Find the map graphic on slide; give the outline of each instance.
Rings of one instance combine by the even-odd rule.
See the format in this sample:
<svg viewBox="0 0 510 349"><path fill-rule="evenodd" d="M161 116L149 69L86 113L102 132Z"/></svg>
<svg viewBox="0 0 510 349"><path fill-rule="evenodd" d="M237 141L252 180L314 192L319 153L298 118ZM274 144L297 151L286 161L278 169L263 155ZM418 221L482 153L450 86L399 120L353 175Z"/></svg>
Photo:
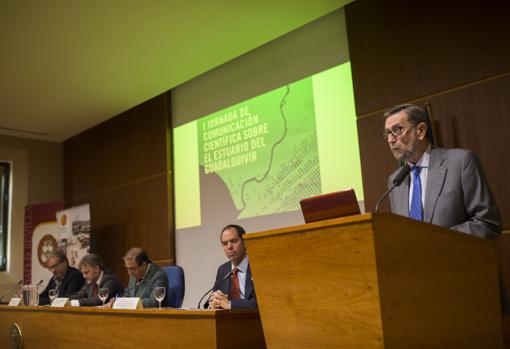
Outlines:
<svg viewBox="0 0 510 349"><path fill-rule="evenodd" d="M228 189L236 207L240 211L239 218L246 218L282 212L287 212L299 209L299 199L321 194L321 180L318 154L312 82L312 78L306 78L220 111L198 120L197 130L199 158L199 163L203 168L206 176L217 175L222 179Z"/></svg>

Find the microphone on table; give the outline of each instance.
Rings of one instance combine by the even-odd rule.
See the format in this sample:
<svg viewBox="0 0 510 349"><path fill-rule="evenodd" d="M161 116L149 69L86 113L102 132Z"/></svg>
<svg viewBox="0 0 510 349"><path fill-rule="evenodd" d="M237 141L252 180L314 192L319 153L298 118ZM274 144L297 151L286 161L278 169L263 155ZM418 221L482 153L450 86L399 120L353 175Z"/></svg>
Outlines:
<svg viewBox="0 0 510 349"><path fill-rule="evenodd" d="M4 297L10 293L15 289L17 288L22 284L23 280L19 280L18 283L10 287L9 287L7 291L3 293L2 294L0 297L0 302L2 301Z"/></svg>

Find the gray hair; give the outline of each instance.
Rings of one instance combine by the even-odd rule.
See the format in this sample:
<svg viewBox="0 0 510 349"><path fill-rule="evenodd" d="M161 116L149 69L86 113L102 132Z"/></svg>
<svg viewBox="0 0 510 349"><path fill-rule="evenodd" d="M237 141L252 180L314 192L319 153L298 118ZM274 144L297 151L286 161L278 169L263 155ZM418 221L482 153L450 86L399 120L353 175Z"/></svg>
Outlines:
<svg viewBox="0 0 510 349"><path fill-rule="evenodd" d="M68 266L69 264L66 254L60 249L59 249L52 251L48 256L48 260L54 257L57 257L61 263L62 262L65 261Z"/></svg>
<svg viewBox="0 0 510 349"><path fill-rule="evenodd" d="M78 267L82 268L84 266L88 266L93 268L98 267L102 270L104 270L104 264L101 258L101 257L96 254L91 254L84 256L81 260Z"/></svg>

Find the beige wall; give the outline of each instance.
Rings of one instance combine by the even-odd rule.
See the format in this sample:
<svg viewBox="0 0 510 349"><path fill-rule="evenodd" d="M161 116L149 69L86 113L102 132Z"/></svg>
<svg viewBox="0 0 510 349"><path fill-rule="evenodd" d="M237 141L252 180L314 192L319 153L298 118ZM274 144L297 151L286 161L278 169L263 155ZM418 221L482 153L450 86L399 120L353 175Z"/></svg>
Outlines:
<svg viewBox="0 0 510 349"><path fill-rule="evenodd" d="M171 110L173 127L178 126L195 119L247 99L335 66L349 60L349 56L345 23L344 9L342 8L251 51L206 73L171 90L172 101Z"/></svg>
<svg viewBox="0 0 510 349"><path fill-rule="evenodd" d="M22 278L23 268L23 243L24 221L24 210L27 205L58 201L63 201L63 148L61 144L0 135L0 161L6 161L11 163L11 209L8 239L8 263L6 272L0 272L0 294Z"/></svg>

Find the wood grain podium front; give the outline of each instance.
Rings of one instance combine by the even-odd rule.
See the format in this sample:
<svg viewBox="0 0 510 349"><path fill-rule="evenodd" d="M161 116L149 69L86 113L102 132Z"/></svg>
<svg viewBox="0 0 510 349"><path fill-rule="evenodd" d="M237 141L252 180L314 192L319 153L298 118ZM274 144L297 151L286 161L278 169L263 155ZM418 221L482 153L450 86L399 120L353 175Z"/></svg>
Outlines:
<svg viewBox="0 0 510 349"><path fill-rule="evenodd" d="M258 312L254 310L172 310L168 309L120 310L93 308L10 307L0 305L0 348L10 348L10 327L15 323L21 328L24 349L67 348L79 349L104 348L125 348L142 349L165 348L171 349L178 348L195 349L210 348L265 348L263 333Z"/></svg>
<svg viewBox="0 0 510 349"><path fill-rule="evenodd" d="M457 348L501 348L501 325L497 263L492 241L487 240L391 214L365 214L251 234L245 237L267 348Z"/></svg>

